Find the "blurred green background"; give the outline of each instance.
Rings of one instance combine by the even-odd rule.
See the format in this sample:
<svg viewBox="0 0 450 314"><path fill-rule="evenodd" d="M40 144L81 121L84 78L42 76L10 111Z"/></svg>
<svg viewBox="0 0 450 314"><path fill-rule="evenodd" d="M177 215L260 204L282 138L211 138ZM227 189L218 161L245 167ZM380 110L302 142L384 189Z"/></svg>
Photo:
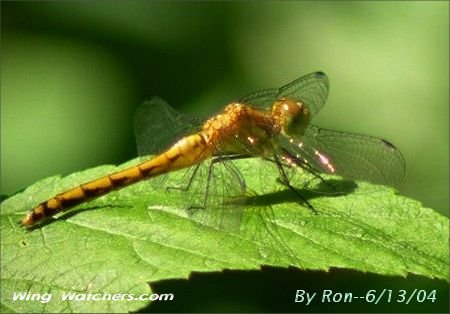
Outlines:
<svg viewBox="0 0 450 314"><path fill-rule="evenodd" d="M277 87L308 72L320 70L328 74L331 84L329 100L316 121L318 125L338 130L374 135L388 139L403 152L407 165L407 177L399 188L401 192L448 216L449 192L449 2L325 2L235 2L65 1L61 2L2 2L1 93L1 195L11 194L47 176L68 173L107 163L118 164L136 156L132 125L133 112L144 99L154 95L162 97L175 107L186 112L203 115L217 112L228 102L251 91L268 87Z"/></svg>
<svg viewBox="0 0 450 314"><path fill-rule="evenodd" d="M407 177L400 188L402 192L445 214L448 208L449 181L448 160L449 145L448 2L234 2L228 3L182 2L115 1L65 2L2 2L1 119L2 148L1 153L1 194L10 194L48 176L67 173L106 163L121 163L136 155L131 121L134 110L147 97L157 95L165 99L173 106L192 113L209 114L216 112L228 102L256 89L279 86L305 73L321 70L328 74L331 84L329 101L317 119L317 124L330 128L379 136L394 142L404 154L407 164Z"/></svg>

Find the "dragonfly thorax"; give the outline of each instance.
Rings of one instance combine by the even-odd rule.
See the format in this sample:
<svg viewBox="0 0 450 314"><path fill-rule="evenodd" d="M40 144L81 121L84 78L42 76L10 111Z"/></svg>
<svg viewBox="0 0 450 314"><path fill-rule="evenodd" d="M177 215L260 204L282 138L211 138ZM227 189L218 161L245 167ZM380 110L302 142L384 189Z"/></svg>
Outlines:
<svg viewBox="0 0 450 314"><path fill-rule="evenodd" d="M278 100L273 104L272 109L272 120L273 120L275 129L279 132L288 135L303 135L310 121L310 113L307 107L301 102L284 98Z"/></svg>
<svg viewBox="0 0 450 314"><path fill-rule="evenodd" d="M208 145L213 145L219 153L250 153L256 155L265 155L266 151L272 149L272 144L271 139L273 134L272 116L270 112L258 109L239 103L232 103L227 105L222 113L213 117L205 122L203 126L202 133Z"/></svg>

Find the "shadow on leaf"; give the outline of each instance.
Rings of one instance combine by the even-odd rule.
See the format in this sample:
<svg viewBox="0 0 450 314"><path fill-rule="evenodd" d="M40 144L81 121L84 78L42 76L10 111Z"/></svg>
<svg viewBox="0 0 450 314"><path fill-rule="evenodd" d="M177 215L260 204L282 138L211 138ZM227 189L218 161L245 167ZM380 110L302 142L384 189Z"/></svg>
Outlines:
<svg viewBox="0 0 450 314"><path fill-rule="evenodd" d="M357 185L354 181L348 180L341 180L331 179L329 180L322 181L313 189L297 189L298 192L304 199L309 200L320 197L338 197L350 194L356 190ZM251 206L267 206L285 203L294 202L302 203L304 201L289 189L283 189L283 190L261 195L256 195L247 197L244 204Z"/></svg>
<svg viewBox="0 0 450 314"><path fill-rule="evenodd" d="M124 205L111 204L107 205L102 205L87 207L71 209L70 211L63 213L60 217L54 218L56 217L49 217L38 223L27 228L28 231L32 231L38 229L39 229L54 222L63 220L65 221L70 218L79 214L80 213L87 211L95 210L104 208L119 207L128 207Z"/></svg>

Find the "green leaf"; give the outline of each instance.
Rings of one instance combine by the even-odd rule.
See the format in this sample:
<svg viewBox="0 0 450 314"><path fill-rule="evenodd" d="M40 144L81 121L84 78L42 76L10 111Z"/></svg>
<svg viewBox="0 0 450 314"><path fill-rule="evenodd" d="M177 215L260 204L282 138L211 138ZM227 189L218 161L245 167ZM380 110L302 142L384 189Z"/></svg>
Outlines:
<svg viewBox="0 0 450 314"><path fill-rule="evenodd" d="M303 184L300 194L312 204L318 214L299 204L299 197L277 182L277 168L270 164L261 170L262 160L240 160L235 163L245 177L248 188L252 190L242 211L238 205L228 204L239 214L237 228L222 228L187 212L184 205L187 198L183 192L154 188L153 180L141 182L79 206L40 228L27 230L17 224L33 206L62 191L119 169L112 166L104 166L73 174L64 178L52 177L43 180L1 203L1 260L1 307L10 312L122 312L135 311L147 305L149 300L60 301L63 293L151 294L148 282L172 278L185 278L193 271L219 271L225 269L258 269L261 265L286 266L291 265L304 269L327 270L331 267L349 268L365 272L405 276L409 273L448 280L448 219L432 210L421 207L419 202L397 195L392 188L360 182L354 184L331 177L325 177L335 187L332 193L310 191L311 184ZM35 301L12 301L13 292L50 293L53 299L46 303ZM170 184L181 181L186 174L182 171L169 175ZM303 174L298 182L314 182L309 175ZM119 168L138 162L135 160Z"/></svg>

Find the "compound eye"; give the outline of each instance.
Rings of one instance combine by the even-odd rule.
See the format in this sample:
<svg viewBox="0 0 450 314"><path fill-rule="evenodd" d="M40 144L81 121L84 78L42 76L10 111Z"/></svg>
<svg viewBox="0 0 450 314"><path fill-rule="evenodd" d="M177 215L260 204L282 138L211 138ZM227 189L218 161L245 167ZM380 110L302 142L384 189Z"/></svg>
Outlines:
<svg viewBox="0 0 450 314"><path fill-rule="evenodd" d="M291 118L295 118L297 116L303 111L303 107L304 107L302 103L298 103L292 100L287 99L283 99L282 102L282 107L287 117Z"/></svg>
<svg viewBox="0 0 450 314"><path fill-rule="evenodd" d="M275 102L272 108L272 116L276 125L280 132L291 135L303 135L304 132L309 122L310 118L309 111L307 107L300 101L295 101L291 99L285 98L281 98Z"/></svg>
<svg viewBox="0 0 450 314"><path fill-rule="evenodd" d="M308 126L310 119L309 111L306 107L302 102L297 102L290 100L288 100L283 103L283 109L285 110L287 119L286 118L285 132L292 135L303 135L307 126Z"/></svg>

